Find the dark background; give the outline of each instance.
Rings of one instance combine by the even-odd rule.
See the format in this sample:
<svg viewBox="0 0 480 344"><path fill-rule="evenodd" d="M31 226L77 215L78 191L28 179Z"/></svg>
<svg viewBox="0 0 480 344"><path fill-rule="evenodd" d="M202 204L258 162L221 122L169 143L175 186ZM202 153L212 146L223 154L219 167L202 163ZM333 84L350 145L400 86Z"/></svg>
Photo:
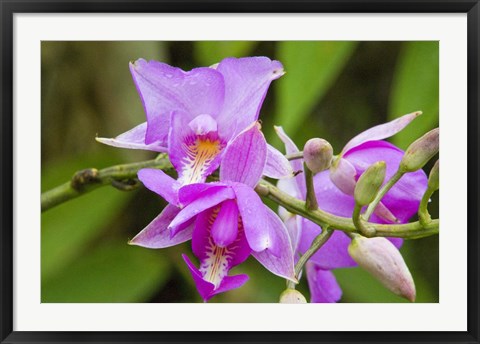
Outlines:
<svg viewBox="0 0 480 344"><path fill-rule="evenodd" d="M113 148L97 143L94 136L113 137L144 121L145 116L128 68L128 62L141 58L159 60L186 70L219 62L223 57L263 55L281 61L287 73L272 83L260 115L266 137L275 146L282 148L272 129L272 125L282 125L300 148L310 137L321 137L329 141L337 154L350 138L369 127L417 110L423 110L424 114L390 141L404 149L414 140L438 124L438 42L42 42L42 192L70 179L75 171L89 167L103 168L112 165L152 158L156 155L151 152ZM42 213L41 265L42 269L42 302L197 302L201 300L180 254L189 251L189 243L167 249L153 250L127 245L128 241L157 215L165 204L161 198L143 188L130 192L122 192L110 187L106 187ZM438 302L438 236L423 239L406 241L401 250L417 285L417 302ZM209 302L276 302L285 285L285 281L271 274L252 258L231 272L250 274L250 281L241 288L215 297ZM404 302L359 268L334 270L343 291L342 302ZM429 204L433 217L438 217L438 193ZM303 279L299 289L309 298L307 284ZM432 164L425 168L427 174Z"/></svg>

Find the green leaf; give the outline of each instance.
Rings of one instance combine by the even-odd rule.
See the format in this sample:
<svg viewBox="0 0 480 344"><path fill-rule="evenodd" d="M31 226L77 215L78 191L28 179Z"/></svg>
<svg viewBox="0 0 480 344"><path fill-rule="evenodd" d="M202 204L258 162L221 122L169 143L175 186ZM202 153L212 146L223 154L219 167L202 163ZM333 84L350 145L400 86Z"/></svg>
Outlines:
<svg viewBox="0 0 480 344"><path fill-rule="evenodd" d="M417 118L414 122L401 132L397 134L392 138L392 142L401 148L406 149L408 145L431 129L438 125L439 102L439 42L405 42L399 57L394 76L390 101L389 120L393 119L405 114L420 110L423 112L423 115Z"/></svg>
<svg viewBox="0 0 480 344"><path fill-rule="evenodd" d="M131 197L131 193L119 191L111 187L106 186L44 212L41 216L41 266L43 278L48 278L62 269L78 256L92 240L102 235L108 227L107 225L116 217ZM68 181L76 170L92 166L104 166L112 160L102 155L94 158L84 159L57 164L52 164L44 168L42 172L42 191Z"/></svg>
<svg viewBox="0 0 480 344"><path fill-rule="evenodd" d="M250 53L255 47L258 42L254 41L199 41L195 43L194 50L195 58L200 65L208 66L220 62L223 58L230 57L241 57L249 55Z"/></svg>
<svg viewBox="0 0 480 344"><path fill-rule="evenodd" d="M286 74L276 83L278 88L275 125L281 125L290 136L294 136L296 132L303 124L310 114L314 106L320 102L322 98L334 82L342 70L356 46L356 42L332 42L286 41L278 43L278 60L283 63Z"/></svg>
<svg viewBox="0 0 480 344"><path fill-rule="evenodd" d="M42 302L68 303L97 302L107 303L116 302L145 302L168 281L171 273L167 260L162 258L161 254L157 251L128 245L124 240L116 242L104 243L71 264L53 278L46 280L42 280Z"/></svg>

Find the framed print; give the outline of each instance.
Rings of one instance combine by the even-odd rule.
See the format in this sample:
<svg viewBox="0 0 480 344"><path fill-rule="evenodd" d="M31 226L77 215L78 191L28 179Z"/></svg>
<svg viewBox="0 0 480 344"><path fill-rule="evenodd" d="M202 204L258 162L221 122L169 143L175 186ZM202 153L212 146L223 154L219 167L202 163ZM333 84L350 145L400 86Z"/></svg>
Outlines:
<svg viewBox="0 0 480 344"><path fill-rule="evenodd" d="M366 342L479 342L478 333L478 81L478 1L393 2L389 1L239 2L24 2L2 1L2 166L1 343L34 342Z"/></svg>

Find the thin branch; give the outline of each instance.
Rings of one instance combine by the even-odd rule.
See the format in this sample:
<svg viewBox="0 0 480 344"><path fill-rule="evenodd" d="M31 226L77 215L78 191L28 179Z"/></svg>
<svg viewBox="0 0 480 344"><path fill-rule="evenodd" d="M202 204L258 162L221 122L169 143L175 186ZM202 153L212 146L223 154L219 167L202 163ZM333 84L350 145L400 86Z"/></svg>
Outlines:
<svg viewBox="0 0 480 344"><path fill-rule="evenodd" d="M55 188L41 194L41 210L43 212L58 205L87 193L105 185L111 185L121 190L127 191L135 189L139 184L136 180L138 171L143 168L156 168L164 170L171 170L172 166L166 154L161 154L156 159L134 163L114 166L99 170L92 168L79 171L75 173L71 180Z"/></svg>
<svg viewBox="0 0 480 344"><path fill-rule="evenodd" d="M378 204L385 195L400 179L404 174L404 173L399 170L398 170L386 184L382 187L373 201L368 207L364 215L364 218L367 222Z"/></svg>
<svg viewBox="0 0 480 344"><path fill-rule="evenodd" d="M352 232L359 233L351 218L342 217L331 214L320 209L312 210L307 210L305 206L305 202L298 199L283 192L267 181L261 180L256 189L260 195L269 199L280 205L290 212L300 215L323 227L328 227L346 232ZM381 224L365 222L365 225L375 230L375 236L384 237L398 237L408 239L413 239L430 236L439 233L439 220L436 219L424 226L418 221L405 224Z"/></svg>

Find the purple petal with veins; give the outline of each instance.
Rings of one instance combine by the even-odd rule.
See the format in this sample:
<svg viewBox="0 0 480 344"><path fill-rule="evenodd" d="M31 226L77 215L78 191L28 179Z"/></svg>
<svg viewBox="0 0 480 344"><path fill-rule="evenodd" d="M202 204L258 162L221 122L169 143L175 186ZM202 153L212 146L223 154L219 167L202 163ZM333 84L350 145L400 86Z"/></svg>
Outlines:
<svg viewBox="0 0 480 344"><path fill-rule="evenodd" d="M287 229L280 219L273 211L266 207L265 206L267 220L267 224L270 230L272 237L276 239L274 244L275 250L268 248L260 252L253 251L252 254L262 265L275 275L294 281L296 282L294 268L294 254L291 241L287 231Z"/></svg>
<svg viewBox="0 0 480 344"><path fill-rule="evenodd" d="M220 247L215 244L211 232L213 223L216 221L221 205L204 212L197 217L195 222L195 226L192 243L192 249L196 257L202 262L207 262L214 264L211 273L217 272L221 267L221 260L227 263L224 267L228 270L240 264L246 260L250 254L251 250L245 237L245 233L241 221L237 221L238 225L237 236L233 242L225 247ZM205 269L210 269L209 264L205 263Z"/></svg>
<svg viewBox="0 0 480 344"><path fill-rule="evenodd" d="M232 186L235 192L238 207L248 242L253 251L260 252L274 245L274 239L268 225L269 220L267 216L266 208L257 193L251 188L247 186L239 184L236 184Z"/></svg>
<svg viewBox="0 0 480 344"><path fill-rule="evenodd" d="M227 185L223 183L217 182L213 182L209 183L201 183L189 184L181 187L178 192L178 196L179 202L181 206L185 206L196 200L196 199L200 197L202 193L207 192L216 192L222 189L227 187Z"/></svg>
<svg viewBox="0 0 480 344"><path fill-rule="evenodd" d="M334 303L340 300L342 295L342 291L335 277L331 271L327 270L323 270L317 265L311 262L306 263L307 278L311 295L311 303Z"/></svg>
<svg viewBox="0 0 480 344"><path fill-rule="evenodd" d="M145 122L114 138L96 138L97 141L104 144L116 147L133 149L148 150L158 152L167 152L168 148L165 146L163 146L157 141L150 144L149 145L145 144L145 138L147 127L147 123Z"/></svg>
<svg viewBox="0 0 480 344"><path fill-rule="evenodd" d="M172 235L176 234L181 225L204 211L213 207L228 199L234 199L236 196L232 188L226 186L218 189L209 189L201 194L200 196L190 203L183 208L171 223L169 227L172 231Z"/></svg>
<svg viewBox="0 0 480 344"><path fill-rule="evenodd" d="M174 205L178 205L178 189L180 186L178 182L174 179L161 170L149 168L145 168L138 171L137 175L140 180L148 189L158 194L164 198L168 202Z"/></svg>
<svg viewBox="0 0 480 344"><path fill-rule="evenodd" d="M270 178L279 179L289 178L293 177L293 169L290 163L283 154L271 145L267 144L267 154L265 167L262 174Z"/></svg>
<svg viewBox="0 0 480 344"><path fill-rule="evenodd" d="M233 137L245 128L258 119L259 112L271 81L279 78L284 74L283 67L281 63L277 61L273 61L266 57L248 57L244 58L227 58L221 61L215 69L222 74L225 82L225 98L222 110L217 119L220 135L229 139Z"/></svg>
<svg viewBox="0 0 480 344"><path fill-rule="evenodd" d="M249 278L248 275L243 274L232 276L225 276L220 284L216 290L213 283L206 281L202 278L202 273L195 266L190 260L186 254L182 254L182 256L189 269L194 280L196 286L202 298L205 302L212 298L216 294L238 288L247 282Z"/></svg>
<svg viewBox="0 0 480 344"><path fill-rule="evenodd" d="M129 242L129 244L150 248L165 248L179 244L189 240L192 238L193 225L193 221L191 221L184 223L178 234L173 237L171 237L168 227L170 223L180 211L181 208L168 204L161 213Z"/></svg>
<svg viewBox="0 0 480 344"><path fill-rule="evenodd" d="M211 233L213 239L216 245L220 247L224 247L229 245L237 238L238 230L239 213L237 205L234 200L227 200L222 203L217 216L212 226Z"/></svg>
<svg viewBox="0 0 480 344"><path fill-rule="evenodd" d="M275 130L277 134L284 144L287 156L289 154L299 153L299 149L287 134L286 134L281 126L274 126ZM299 173L295 178L296 183L298 190L298 194L302 196L300 199L304 200L306 195L306 189L305 178L303 173ZM303 159L295 159L290 162L294 172L303 172Z"/></svg>
<svg viewBox="0 0 480 344"><path fill-rule="evenodd" d="M391 121L390 122L375 126L359 134L349 141L345 146L342 151L341 156L345 154L350 150L366 142L371 141L376 141L385 139L394 135L402 130L412 121L422 113L420 112L415 112L403 116Z"/></svg>
<svg viewBox="0 0 480 344"><path fill-rule="evenodd" d="M140 59L129 65L138 92L142 101L147 118L148 124L146 142L148 144L158 141L166 146L171 111L180 111L186 114L192 119L197 115L208 114L215 117L221 110L224 100L225 91L224 78L216 70L206 67L194 69L188 72L182 70L157 61L147 61Z"/></svg>
<svg viewBox="0 0 480 344"><path fill-rule="evenodd" d="M200 265L199 269L195 268L191 262L186 260L198 289L204 300L207 300L215 294L239 287L245 283L248 278L247 275L227 276L230 269L246 260L250 254L251 250L247 243L242 225L237 216L235 220L238 225L236 236L230 244L223 246L218 246L215 242L212 232L221 210L222 205L204 212L197 216L192 239L192 249L195 255L200 261Z"/></svg>
<svg viewBox="0 0 480 344"><path fill-rule="evenodd" d="M239 134L227 147L223 156L222 163L220 169L220 180L225 181L238 182L253 187L257 184L261 177L265 166L267 151L267 145L264 136L260 130L260 126L256 121Z"/></svg>

